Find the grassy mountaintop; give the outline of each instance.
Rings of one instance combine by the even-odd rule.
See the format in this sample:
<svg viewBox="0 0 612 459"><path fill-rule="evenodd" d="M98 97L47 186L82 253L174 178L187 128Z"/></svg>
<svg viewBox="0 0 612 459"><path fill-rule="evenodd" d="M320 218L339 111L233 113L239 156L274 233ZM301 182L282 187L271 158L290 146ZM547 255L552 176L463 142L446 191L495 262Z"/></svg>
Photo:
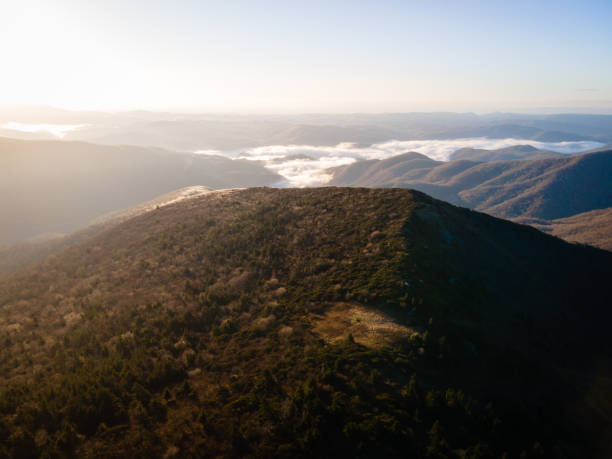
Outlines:
<svg viewBox="0 0 612 459"><path fill-rule="evenodd" d="M81 241L45 261L0 282L0 446L0 455L156 456L373 457L388 456L473 457L550 455L576 457L607 454L611 408L609 404L611 342L608 333L610 295L606 283L612 273L612 254L566 243L532 229L447 204L412 190L323 188L299 190L253 189L210 193L146 212Z"/></svg>

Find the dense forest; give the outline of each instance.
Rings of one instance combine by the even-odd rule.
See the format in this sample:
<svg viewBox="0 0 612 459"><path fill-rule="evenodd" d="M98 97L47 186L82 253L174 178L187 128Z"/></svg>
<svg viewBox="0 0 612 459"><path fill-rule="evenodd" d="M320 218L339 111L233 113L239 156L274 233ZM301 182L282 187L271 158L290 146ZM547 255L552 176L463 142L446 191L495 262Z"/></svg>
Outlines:
<svg viewBox="0 0 612 459"><path fill-rule="evenodd" d="M447 204L412 190L341 188L275 190L260 188L211 193L152 210L83 240L0 282L0 456L13 457L552 457L609 457L612 405L612 341L607 330L612 315L609 282L612 272L612 254L591 247L569 244L534 229Z"/></svg>

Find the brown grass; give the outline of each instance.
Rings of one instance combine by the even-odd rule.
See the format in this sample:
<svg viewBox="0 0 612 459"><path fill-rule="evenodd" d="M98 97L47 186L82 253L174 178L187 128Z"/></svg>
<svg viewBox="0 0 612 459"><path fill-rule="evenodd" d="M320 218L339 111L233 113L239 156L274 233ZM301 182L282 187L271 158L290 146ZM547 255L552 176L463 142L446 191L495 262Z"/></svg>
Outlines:
<svg viewBox="0 0 612 459"><path fill-rule="evenodd" d="M419 335L419 331L415 328L404 326L393 321L390 317L379 311L359 305L341 302L336 304L327 310L324 314L313 316L312 320L314 331L330 343L336 343L345 339L351 334L355 341L368 347L379 348L393 343L403 339L407 339Z"/></svg>

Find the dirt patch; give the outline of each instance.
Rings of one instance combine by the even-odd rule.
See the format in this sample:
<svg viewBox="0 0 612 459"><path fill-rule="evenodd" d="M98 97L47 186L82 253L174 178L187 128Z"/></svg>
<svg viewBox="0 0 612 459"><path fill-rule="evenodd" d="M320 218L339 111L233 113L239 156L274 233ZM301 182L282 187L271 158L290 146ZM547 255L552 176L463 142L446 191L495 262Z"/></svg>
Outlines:
<svg viewBox="0 0 612 459"><path fill-rule="evenodd" d="M331 343L339 342L351 334L356 342L371 347L381 347L403 339L407 339L420 334L417 329L396 323L392 318L377 310L359 305L346 303L337 303L321 315L314 316L312 320L315 332L322 336L322 338Z"/></svg>

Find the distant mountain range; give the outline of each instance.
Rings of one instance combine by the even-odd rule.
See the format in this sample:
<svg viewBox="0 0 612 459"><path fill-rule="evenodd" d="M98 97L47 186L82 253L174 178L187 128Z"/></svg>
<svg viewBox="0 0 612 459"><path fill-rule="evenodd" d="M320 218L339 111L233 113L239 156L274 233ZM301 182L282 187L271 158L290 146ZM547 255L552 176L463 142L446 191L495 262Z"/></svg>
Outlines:
<svg viewBox="0 0 612 459"><path fill-rule="evenodd" d="M557 131L553 131L531 126L525 126L517 124L500 124L489 126L481 126L474 128L468 128L462 127L440 132L435 138L449 139L462 138L483 137L497 139L504 138L527 139L536 140L544 142L555 142L585 140L596 140L588 136L569 132Z"/></svg>
<svg viewBox="0 0 612 459"><path fill-rule="evenodd" d="M179 188L200 184L215 189L277 184L282 178L256 162L244 160L233 160L219 156L176 153L160 149L128 146L103 146L80 142L44 141L30 141L0 138L0 214L2 218L0 229L0 245L18 241L44 233L71 233L102 214L128 208Z"/></svg>
<svg viewBox="0 0 612 459"><path fill-rule="evenodd" d="M352 142L362 146L393 140L449 139L474 137L507 138L553 142L587 140L605 143L612 142L612 115L537 115L503 114L478 115L471 113L401 113L379 114L313 114L291 115L229 115L140 112L107 113L66 111L44 108L0 111L0 124L12 122L81 125L79 129L65 133L65 140L79 140L107 144L125 144L158 147L181 151L193 151L203 149L231 150L259 146L281 144L335 145L342 142ZM48 133L32 133L4 129L0 134L12 137L29 138L54 137Z"/></svg>
<svg viewBox="0 0 612 459"><path fill-rule="evenodd" d="M605 209L612 205L612 150L605 149L595 152L572 156L554 157L545 159L498 161L484 163L463 159L440 163L418 153L409 153L384 160L362 161L333 169L332 186L401 187L418 189L440 199L509 219L524 219L556 220L597 209ZM506 149L492 152L484 152L476 150L460 151L458 156L467 158L495 159L518 154L516 149L511 149L510 154ZM588 239L592 244L599 242ZM522 155L525 151L517 151Z"/></svg>

